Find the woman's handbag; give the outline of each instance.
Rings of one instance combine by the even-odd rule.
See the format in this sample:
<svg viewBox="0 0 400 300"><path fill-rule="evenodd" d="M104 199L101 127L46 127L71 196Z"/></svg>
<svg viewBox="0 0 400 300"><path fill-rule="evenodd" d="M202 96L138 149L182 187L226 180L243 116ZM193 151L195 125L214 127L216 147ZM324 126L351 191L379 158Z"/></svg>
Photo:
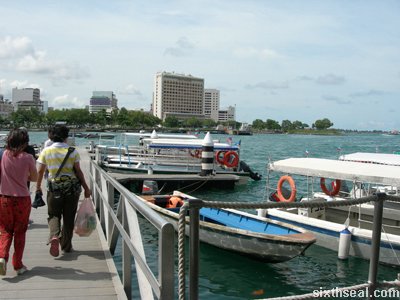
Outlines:
<svg viewBox="0 0 400 300"><path fill-rule="evenodd" d="M35 197L33 203L32 202L31 206L36 209L39 207L45 206L45 203L42 197L43 195L42 191L38 190L39 191L36 191Z"/></svg>
<svg viewBox="0 0 400 300"><path fill-rule="evenodd" d="M97 221L96 217L96 213L91 198L85 198L81 204L80 205L76 216L74 230L75 233L82 237L86 237L90 235L96 228Z"/></svg>

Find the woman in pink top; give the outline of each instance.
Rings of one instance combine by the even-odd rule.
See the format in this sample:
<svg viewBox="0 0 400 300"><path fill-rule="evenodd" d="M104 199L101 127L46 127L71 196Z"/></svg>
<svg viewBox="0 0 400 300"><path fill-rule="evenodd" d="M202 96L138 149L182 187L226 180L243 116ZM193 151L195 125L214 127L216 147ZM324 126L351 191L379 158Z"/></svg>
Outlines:
<svg viewBox="0 0 400 300"><path fill-rule="evenodd" d="M29 181L37 181L37 173L33 156L23 151L29 142L29 135L25 129L14 129L10 131L7 139L6 148L2 156L0 164L0 263L0 275L6 275L6 267L9 257L9 252L11 245L14 239L14 252L12 260L12 264L18 275L25 273L28 269L23 265L22 260L25 244L25 238L28 225L31 208L31 202L30 193L26 183Z"/></svg>

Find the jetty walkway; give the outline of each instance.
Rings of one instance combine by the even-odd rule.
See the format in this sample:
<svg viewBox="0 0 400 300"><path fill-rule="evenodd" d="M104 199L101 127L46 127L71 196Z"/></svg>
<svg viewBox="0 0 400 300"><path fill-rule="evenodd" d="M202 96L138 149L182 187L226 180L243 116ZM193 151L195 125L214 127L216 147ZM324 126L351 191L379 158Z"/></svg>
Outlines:
<svg viewBox="0 0 400 300"><path fill-rule="evenodd" d="M31 217L33 221L28 230L25 251L23 261L29 271L22 275L18 276L12 267L10 258L6 276L0 277L0 299L83 299L109 300L116 299L126 299L122 285L99 224L94 232L88 237L74 236L73 241L74 252L63 254L60 250L60 257L54 258L49 253L49 248L46 244L49 233L47 223L47 206L36 209L32 208ZM81 167L88 182L89 179L89 168L90 158L87 151L82 148L78 148L81 158ZM31 188L33 193L37 184L32 183ZM13 254L13 245L9 254Z"/></svg>

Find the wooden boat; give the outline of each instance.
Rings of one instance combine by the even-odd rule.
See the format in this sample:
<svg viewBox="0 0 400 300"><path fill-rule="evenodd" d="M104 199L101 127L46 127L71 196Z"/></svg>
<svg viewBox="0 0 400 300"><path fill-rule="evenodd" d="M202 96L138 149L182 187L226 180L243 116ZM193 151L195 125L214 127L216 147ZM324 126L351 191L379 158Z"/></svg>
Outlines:
<svg viewBox="0 0 400 300"><path fill-rule="evenodd" d="M199 235L200 241L226 250L232 251L264 261L269 262L283 262L294 258L303 253L311 245L315 242L315 236L311 233L301 228L291 225L261 217L237 210L230 209L208 208L200 208L200 230ZM163 217L174 224L176 231L178 221L179 205L184 201L189 201L196 198L190 196L179 192L174 192L174 195L148 195L138 196L138 198L149 206ZM190 226L186 225L186 233L188 234ZM187 217L187 223L191 220Z"/></svg>
<svg viewBox="0 0 400 300"><path fill-rule="evenodd" d="M400 186L400 170L398 166L384 164L314 158L290 158L273 162L268 165L269 180L272 182L273 173L278 172L284 174L278 182L277 187L267 186L267 194L271 195L269 200L280 201L299 201L303 202L324 199L328 201L338 201L367 196L377 192L385 192L379 189L385 186ZM303 227L317 235L317 245L338 251L341 231L347 228L351 235L348 255L370 259L374 209L374 205L369 203L358 205L327 208L289 209L277 209L259 210L259 216L267 216L272 219ZM381 237L380 262L400 266L400 216L397 203L397 207L388 206L385 201L383 212L383 232ZM284 189L288 182L292 183L290 189ZM332 182L325 185L325 178ZM298 200L296 194L301 196Z"/></svg>

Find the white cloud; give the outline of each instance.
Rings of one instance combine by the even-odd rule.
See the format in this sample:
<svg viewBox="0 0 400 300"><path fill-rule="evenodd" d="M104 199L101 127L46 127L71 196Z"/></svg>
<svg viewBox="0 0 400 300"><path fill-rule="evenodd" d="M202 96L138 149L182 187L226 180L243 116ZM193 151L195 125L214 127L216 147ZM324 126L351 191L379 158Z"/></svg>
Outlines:
<svg viewBox="0 0 400 300"><path fill-rule="evenodd" d="M7 36L2 39L0 39L0 59L10 59L10 58L23 56L27 54L30 54L34 52L31 40L29 38L25 37L17 37L13 38L9 36Z"/></svg>
<svg viewBox="0 0 400 300"><path fill-rule="evenodd" d="M19 71L25 72L40 73L51 73L52 71L52 67L53 67L50 62L46 61L46 53L43 51L38 51L32 54L26 55L19 59L16 63L16 69Z"/></svg>
<svg viewBox="0 0 400 300"><path fill-rule="evenodd" d="M52 106L56 108L83 108L86 104L87 100L81 100L76 97L71 97L67 94L65 95L53 97L55 98L49 102L49 106Z"/></svg>
<svg viewBox="0 0 400 300"><path fill-rule="evenodd" d="M377 96L381 96L385 94L385 92L379 90L375 90L371 89L371 90L359 92L356 92L349 95L352 97L366 97Z"/></svg>
<svg viewBox="0 0 400 300"><path fill-rule="evenodd" d="M79 81L85 78L89 77L89 71L83 68L78 63L55 60L48 57L47 52L42 50L35 50L31 41L28 37L17 37L13 38L8 36L0 40L0 58L3 62L3 67L7 67L10 71L14 70L23 73L29 73L43 75L51 79L54 85L58 85L63 82L70 80Z"/></svg>
<svg viewBox="0 0 400 300"><path fill-rule="evenodd" d="M323 96L322 98L327 101L332 102L343 105L344 104L352 104L352 102L348 100L340 99L339 97L331 96Z"/></svg>
<svg viewBox="0 0 400 300"><path fill-rule="evenodd" d="M24 88L28 87L28 82L26 81L13 80L15 81L11 81L9 85L11 87Z"/></svg>
<svg viewBox="0 0 400 300"><path fill-rule="evenodd" d="M175 46L165 49L164 54L165 55L169 55L173 56L178 57L186 56L190 54L192 49L194 49L194 45L192 42L191 43L187 37L181 37L175 42Z"/></svg>
<svg viewBox="0 0 400 300"><path fill-rule="evenodd" d="M262 89L271 90L288 89L289 87L289 86L288 82L276 82L266 81L264 82L260 82L253 85L247 85L246 88L249 89L254 89L258 88Z"/></svg>
<svg viewBox="0 0 400 300"><path fill-rule="evenodd" d="M316 79L316 83L326 85L339 85L345 83L346 80L345 79L343 76L339 76L334 74L325 74L327 75L320 76Z"/></svg>
<svg viewBox="0 0 400 300"><path fill-rule="evenodd" d="M257 58L263 60L271 60L281 58L284 56L274 50L265 48L263 49L258 49L251 47L246 47L244 48L238 48L233 51L234 56L240 58Z"/></svg>
<svg viewBox="0 0 400 300"><path fill-rule="evenodd" d="M118 92L120 94L129 95L142 96L142 92L133 85L135 84L128 84L124 89Z"/></svg>

